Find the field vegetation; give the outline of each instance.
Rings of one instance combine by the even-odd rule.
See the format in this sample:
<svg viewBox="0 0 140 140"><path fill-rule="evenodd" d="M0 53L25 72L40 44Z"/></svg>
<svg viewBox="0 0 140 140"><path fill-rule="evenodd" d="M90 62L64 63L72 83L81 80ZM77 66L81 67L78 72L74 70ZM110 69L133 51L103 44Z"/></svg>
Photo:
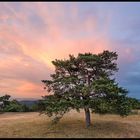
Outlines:
<svg viewBox="0 0 140 140"><path fill-rule="evenodd" d="M27 113L15 112L16 113L11 112L0 114L0 137L3 138L140 138L140 111L134 111L134 114L123 118L118 115L111 115L107 114L105 115L91 114L91 121L92 125L88 128L86 128L84 120L84 111L78 112L72 110L69 113L65 114L58 124L51 125L51 119L45 115L43 115L39 116L39 113L35 112L25 112Z"/></svg>

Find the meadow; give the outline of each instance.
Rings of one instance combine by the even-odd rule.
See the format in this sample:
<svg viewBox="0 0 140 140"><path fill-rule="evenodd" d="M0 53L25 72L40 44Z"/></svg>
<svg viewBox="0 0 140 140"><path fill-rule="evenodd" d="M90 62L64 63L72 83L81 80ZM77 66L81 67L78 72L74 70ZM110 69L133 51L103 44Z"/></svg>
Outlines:
<svg viewBox="0 0 140 140"><path fill-rule="evenodd" d="M105 115L91 114L91 119L92 125L91 127L87 129L85 125L85 118L83 110L79 113L75 111L72 111L68 113L64 115L64 116L58 124L52 125L51 122L51 118L50 118L45 115L41 115L40 117L38 112L18 113L8 113L0 114L0 138L140 138L140 114L136 114L123 118L117 115Z"/></svg>

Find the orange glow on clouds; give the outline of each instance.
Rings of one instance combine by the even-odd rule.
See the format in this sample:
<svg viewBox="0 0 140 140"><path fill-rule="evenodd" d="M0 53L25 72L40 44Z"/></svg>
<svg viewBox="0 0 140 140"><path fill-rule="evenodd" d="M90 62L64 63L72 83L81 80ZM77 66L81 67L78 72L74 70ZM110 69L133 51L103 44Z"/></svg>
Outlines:
<svg viewBox="0 0 140 140"><path fill-rule="evenodd" d="M58 3L21 3L21 9L17 12L18 7L14 6L14 4L6 3L0 3L0 7L3 12L0 11L0 63L0 74L1 81L4 81L0 85L1 92L5 93L9 93L15 97L25 97L39 98L47 92L43 90L43 85L40 80L48 79L50 74L53 73L54 68L51 61L55 59L62 59L67 58L69 54L74 54L76 57L78 53L83 53L87 52L98 53L103 51L107 49L112 50L112 45L108 36L107 35L107 29L108 31L111 16L110 15L106 17L102 26L102 30L98 32L99 24L98 17L94 15L87 14L86 19L80 21L79 11L77 5L73 3L67 12L67 7L62 4ZM131 50L127 49L125 51L127 55L131 55ZM66 15L68 11L69 12L69 16ZM129 57L129 59L134 59L131 57Z"/></svg>

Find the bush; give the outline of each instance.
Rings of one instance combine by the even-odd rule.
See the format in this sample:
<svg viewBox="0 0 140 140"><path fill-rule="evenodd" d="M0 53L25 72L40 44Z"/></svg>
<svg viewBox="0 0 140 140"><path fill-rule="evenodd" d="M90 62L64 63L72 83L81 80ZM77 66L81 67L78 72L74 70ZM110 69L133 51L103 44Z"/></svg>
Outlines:
<svg viewBox="0 0 140 140"><path fill-rule="evenodd" d="M20 104L18 101L14 100L12 100L6 107L5 105L4 112L27 112L31 110L25 105Z"/></svg>

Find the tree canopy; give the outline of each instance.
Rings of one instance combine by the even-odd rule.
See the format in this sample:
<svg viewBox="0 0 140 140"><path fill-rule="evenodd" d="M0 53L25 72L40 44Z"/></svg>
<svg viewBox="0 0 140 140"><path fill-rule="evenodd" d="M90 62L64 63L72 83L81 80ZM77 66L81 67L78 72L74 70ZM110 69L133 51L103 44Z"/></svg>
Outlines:
<svg viewBox="0 0 140 140"><path fill-rule="evenodd" d="M97 54L88 53L82 54L80 52L76 58L74 55L69 55L69 59L51 61L55 67L55 73L50 75L52 79L50 80L42 80L48 93L54 93L48 96L44 96L40 103L40 107L41 113L44 113L51 117L54 116L54 120L59 120L64 114L72 109L79 111L84 108L85 112L86 124L87 128L91 124L90 119L90 111L93 112L102 114L109 113L114 113L119 114L122 116L126 116L130 114L131 109L127 99L127 95L128 91L122 87L119 87L115 80L114 76L113 78L114 73L118 71L116 60L117 60L118 56L116 52L111 52L106 50L101 53Z"/></svg>

